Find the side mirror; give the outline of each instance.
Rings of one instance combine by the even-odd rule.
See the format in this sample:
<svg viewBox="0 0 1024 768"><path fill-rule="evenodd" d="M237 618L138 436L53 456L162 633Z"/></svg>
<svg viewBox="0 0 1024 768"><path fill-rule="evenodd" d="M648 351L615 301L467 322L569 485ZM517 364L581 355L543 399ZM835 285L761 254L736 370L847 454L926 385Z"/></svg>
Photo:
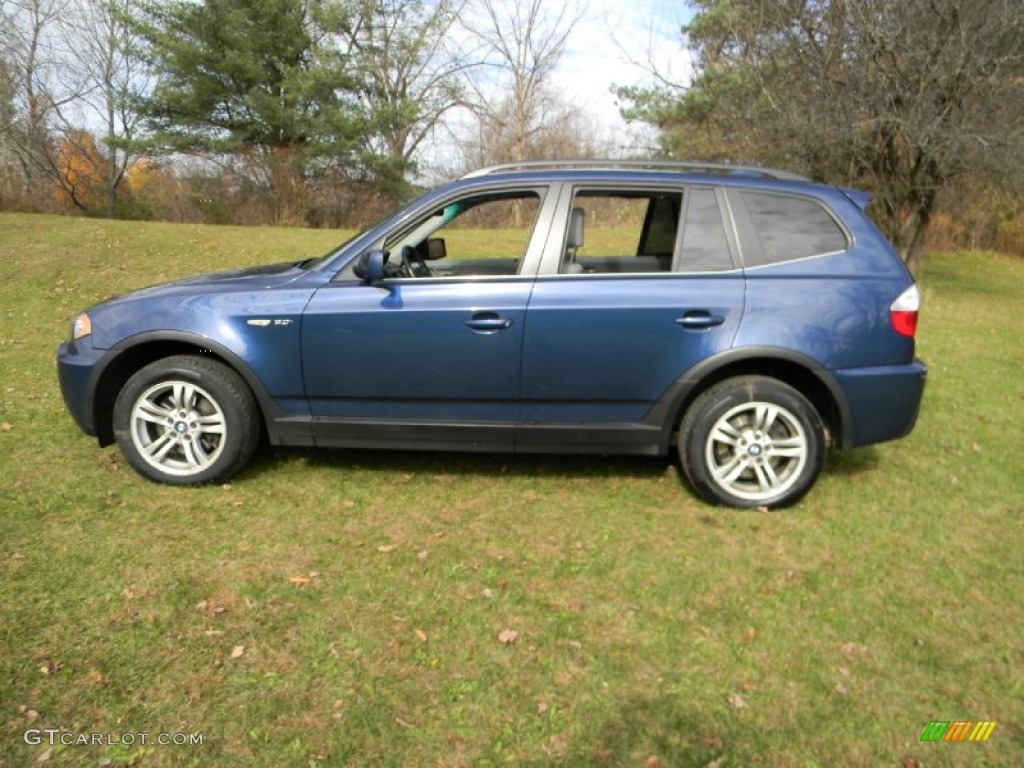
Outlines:
<svg viewBox="0 0 1024 768"><path fill-rule="evenodd" d="M437 260L445 258L447 254L446 247L446 241L442 238L430 238L427 242L428 249L427 260Z"/></svg>
<svg viewBox="0 0 1024 768"><path fill-rule="evenodd" d="M371 283L378 282L384 278L384 267L387 257L383 250L375 249L366 252L359 256L353 269L354 274L361 279Z"/></svg>

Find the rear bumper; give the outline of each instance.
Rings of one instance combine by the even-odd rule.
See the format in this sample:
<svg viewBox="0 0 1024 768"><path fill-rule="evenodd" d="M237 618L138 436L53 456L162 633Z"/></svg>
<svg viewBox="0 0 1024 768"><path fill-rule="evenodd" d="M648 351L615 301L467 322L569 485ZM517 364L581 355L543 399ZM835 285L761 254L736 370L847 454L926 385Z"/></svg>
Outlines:
<svg viewBox="0 0 1024 768"><path fill-rule="evenodd" d="M853 448L900 438L910 433L916 424L927 376L927 368L922 361L916 360L909 365L847 369L832 372L834 380L842 391L846 404L842 444L842 448Z"/></svg>

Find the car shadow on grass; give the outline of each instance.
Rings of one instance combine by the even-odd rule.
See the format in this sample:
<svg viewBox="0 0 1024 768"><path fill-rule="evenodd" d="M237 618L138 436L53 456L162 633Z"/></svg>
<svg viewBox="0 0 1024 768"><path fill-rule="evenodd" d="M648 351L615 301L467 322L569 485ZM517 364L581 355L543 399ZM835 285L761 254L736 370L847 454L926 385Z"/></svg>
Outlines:
<svg viewBox="0 0 1024 768"><path fill-rule="evenodd" d="M340 471L357 469L385 473L408 474L449 474L479 477L567 477L576 478L617 477L641 479L656 479L677 465L674 457L620 456L547 454L517 454L347 449L308 449L264 447L256 456L245 473L268 471L281 462L301 458L312 467L330 467Z"/></svg>
<svg viewBox="0 0 1024 768"><path fill-rule="evenodd" d="M327 467L342 471L355 469L397 474L451 474L469 477L565 477L578 479L601 478L620 478L657 480L669 473L685 485L679 459L674 450L667 456L642 456L562 454L518 454L393 450L292 448L264 446L256 455L243 475L272 471L275 466L299 459L314 467ZM833 450L828 453L823 471L824 476L853 476L874 470L879 462L878 450L872 447L846 451Z"/></svg>
<svg viewBox="0 0 1024 768"><path fill-rule="evenodd" d="M680 768L705 768L710 765L725 765L724 755L737 736L726 722L728 718L719 714L721 722L716 722L714 713L722 710L719 705L674 695L629 698L622 701L617 716L607 721L598 720L589 726L590 733L562 751L558 740L552 739L549 746L551 762L528 762L531 768L554 763L566 765L599 765L676 766Z"/></svg>
<svg viewBox="0 0 1024 768"><path fill-rule="evenodd" d="M879 450L874 446L848 450L829 450L822 475L843 477L857 475L875 470L879 463Z"/></svg>

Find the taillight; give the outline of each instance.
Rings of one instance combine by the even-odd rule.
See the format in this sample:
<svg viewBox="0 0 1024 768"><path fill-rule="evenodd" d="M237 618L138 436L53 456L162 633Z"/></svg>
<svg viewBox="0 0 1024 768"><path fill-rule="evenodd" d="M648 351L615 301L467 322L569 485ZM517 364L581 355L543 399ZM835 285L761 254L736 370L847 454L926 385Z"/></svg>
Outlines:
<svg viewBox="0 0 1024 768"><path fill-rule="evenodd" d="M890 306L891 323L894 330L898 333L910 338L914 338L916 330L920 303L920 293L916 285L912 285L901 294Z"/></svg>

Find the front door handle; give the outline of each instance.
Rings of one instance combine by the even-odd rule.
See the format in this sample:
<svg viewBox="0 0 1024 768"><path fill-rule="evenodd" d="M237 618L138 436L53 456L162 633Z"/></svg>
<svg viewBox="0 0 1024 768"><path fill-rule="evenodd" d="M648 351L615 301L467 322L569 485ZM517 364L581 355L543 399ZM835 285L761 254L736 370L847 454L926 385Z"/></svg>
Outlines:
<svg viewBox="0 0 1024 768"><path fill-rule="evenodd" d="M676 324L688 329L705 329L720 325L725 321L724 316L711 313L705 310L696 310L692 311L688 311L682 316L675 320Z"/></svg>
<svg viewBox="0 0 1024 768"><path fill-rule="evenodd" d="M464 322L464 324L471 329L485 333L491 333L511 327L513 323L511 319L501 317L494 313L481 313Z"/></svg>

